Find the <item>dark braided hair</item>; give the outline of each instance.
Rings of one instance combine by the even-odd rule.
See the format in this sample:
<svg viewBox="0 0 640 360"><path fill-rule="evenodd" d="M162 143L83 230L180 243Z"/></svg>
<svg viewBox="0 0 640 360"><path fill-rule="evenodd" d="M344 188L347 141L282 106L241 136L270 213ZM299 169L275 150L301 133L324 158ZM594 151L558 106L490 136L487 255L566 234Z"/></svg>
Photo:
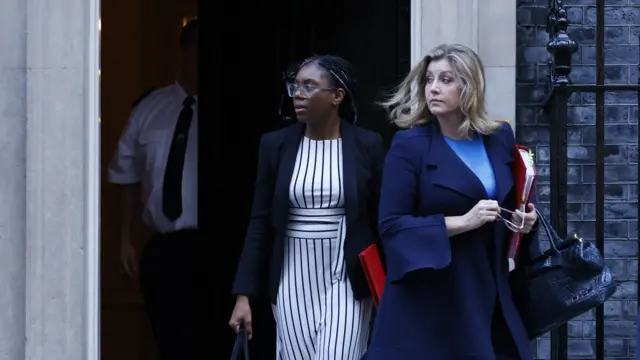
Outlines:
<svg viewBox="0 0 640 360"><path fill-rule="evenodd" d="M345 90L345 96L339 107L339 116L344 119L353 123L357 122L357 109L355 96L357 85L357 80L355 77L352 65L346 60L338 56L330 55L314 55L297 64L293 69L288 72L286 76L288 81L293 81L300 69L310 64L315 64L325 71L327 77L330 81L330 86L337 88L341 88Z"/></svg>

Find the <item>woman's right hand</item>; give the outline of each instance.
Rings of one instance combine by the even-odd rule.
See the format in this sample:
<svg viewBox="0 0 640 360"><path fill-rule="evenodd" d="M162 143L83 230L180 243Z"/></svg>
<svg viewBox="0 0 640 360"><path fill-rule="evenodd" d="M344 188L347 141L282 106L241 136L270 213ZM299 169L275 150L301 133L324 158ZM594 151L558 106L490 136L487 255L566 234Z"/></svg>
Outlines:
<svg viewBox="0 0 640 360"><path fill-rule="evenodd" d="M500 208L498 202L494 200L480 200L465 216L465 221L470 230L476 229L480 227L486 223L495 221L498 217L500 212Z"/></svg>
<svg viewBox="0 0 640 360"><path fill-rule="evenodd" d="M252 335L252 314L249 300L247 296L240 295L237 298L231 317L229 321L229 326L236 332L238 332L242 323L246 331L249 339L251 339Z"/></svg>

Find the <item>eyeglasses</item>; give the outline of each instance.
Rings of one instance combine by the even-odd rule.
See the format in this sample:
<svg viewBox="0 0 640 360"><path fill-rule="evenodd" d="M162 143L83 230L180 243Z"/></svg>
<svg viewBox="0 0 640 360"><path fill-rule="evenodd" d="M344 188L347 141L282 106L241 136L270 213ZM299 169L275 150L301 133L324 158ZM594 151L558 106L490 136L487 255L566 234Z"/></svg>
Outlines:
<svg viewBox="0 0 640 360"><path fill-rule="evenodd" d="M336 90L336 88L330 87L323 87L311 84L286 83L288 84L286 86L289 97L293 97L297 90L301 94L299 95L305 98L309 98L319 91L331 91Z"/></svg>
<svg viewBox="0 0 640 360"><path fill-rule="evenodd" d="M524 216L517 215L515 212L504 208L500 207L501 213L504 212L511 214L511 219L515 216L519 216L521 219L521 223L519 224L513 222L507 219L500 214L499 213L498 218L504 221L506 227L510 230L514 232L519 232L524 229Z"/></svg>

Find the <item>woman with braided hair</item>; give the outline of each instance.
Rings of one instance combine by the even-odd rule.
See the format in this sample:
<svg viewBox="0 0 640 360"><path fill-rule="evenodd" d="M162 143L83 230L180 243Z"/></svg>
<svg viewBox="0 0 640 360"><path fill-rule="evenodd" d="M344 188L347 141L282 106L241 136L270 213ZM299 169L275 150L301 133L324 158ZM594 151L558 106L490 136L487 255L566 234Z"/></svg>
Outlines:
<svg viewBox="0 0 640 360"><path fill-rule="evenodd" d="M236 332L243 324L251 336L251 314L250 299L263 295L261 290L265 288L272 304L277 326L277 358L289 360L358 360L366 350L373 307L368 285L357 255L377 238L377 202L385 150L380 135L355 126L357 111L355 99L355 80L348 62L337 56L324 55L309 58L296 67L287 84L288 94L293 100L297 124L263 135L261 140L252 214L233 288L237 300L229 324Z"/></svg>

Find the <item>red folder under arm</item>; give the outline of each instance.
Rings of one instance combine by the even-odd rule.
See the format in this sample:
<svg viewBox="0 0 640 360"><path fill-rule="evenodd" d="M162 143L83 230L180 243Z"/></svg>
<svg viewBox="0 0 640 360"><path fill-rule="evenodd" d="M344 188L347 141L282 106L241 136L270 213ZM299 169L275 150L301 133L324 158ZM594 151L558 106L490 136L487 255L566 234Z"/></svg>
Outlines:
<svg viewBox="0 0 640 360"><path fill-rule="evenodd" d="M376 244L372 244L359 254L360 261L367 279L375 307L377 308L379 302L382 295L386 277L380 256Z"/></svg>
<svg viewBox="0 0 640 360"><path fill-rule="evenodd" d="M526 205L530 203L535 187L536 172L535 165L533 167L534 175L531 187L528 193L525 193L525 185L527 177L527 167L522 157L519 152L522 150L529 152L532 150L528 147L520 145L516 145L514 152L514 159L512 169L516 196L515 209L520 209L524 204L526 212ZM521 233L514 233L511 240L508 257L514 259L514 263L517 262L517 258L521 237Z"/></svg>

